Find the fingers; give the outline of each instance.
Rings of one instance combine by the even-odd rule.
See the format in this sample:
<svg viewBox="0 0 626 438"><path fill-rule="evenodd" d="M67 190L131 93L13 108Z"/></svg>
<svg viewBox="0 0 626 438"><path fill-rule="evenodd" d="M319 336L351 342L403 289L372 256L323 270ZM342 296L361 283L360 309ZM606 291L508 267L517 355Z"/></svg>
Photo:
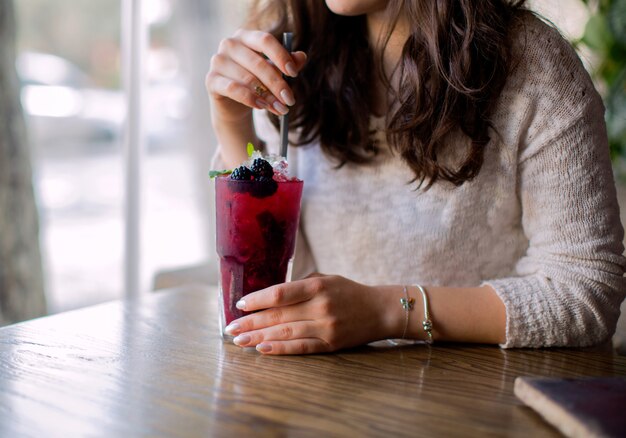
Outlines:
<svg viewBox="0 0 626 438"><path fill-rule="evenodd" d="M328 300L324 299L323 292L327 282L334 278L318 274L313 274L306 279L277 285L247 295L236 304L238 308L252 313L232 322L225 330L228 335L235 335L234 343L240 347L256 346L262 354L303 354L332 351L338 346L332 341L336 319L325 317L328 313ZM314 296L320 298L313 300Z"/></svg>
<svg viewBox="0 0 626 438"><path fill-rule="evenodd" d="M270 105L265 101L260 99L245 85L229 78L218 74L210 74L207 78L207 89L210 93L223 96L252 108L263 109L267 108Z"/></svg>
<svg viewBox="0 0 626 438"><path fill-rule="evenodd" d="M268 309L242 317L232 323L225 328L225 332L230 335L237 335L248 332L286 323L290 323L296 321L307 321L303 318L304 310L295 306L287 306Z"/></svg>
<svg viewBox="0 0 626 438"><path fill-rule="evenodd" d="M311 299L324 289L327 276L317 276L302 280L276 285L247 295L236 303L236 307L247 312L256 312L232 322L225 330L227 334L234 335L275 325L300 320L310 310L302 305L311 303Z"/></svg>
<svg viewBox="0 0 626 438"><path fill-rule="evenodd" d="M233 342L237 345L242 347L251 346L256 346L264 341L283 340L290 340L294 339L315 337L319 330L316 326L319 325L314 321L296 321L296 322L274 325L261 330L254 330L243 333L234 338Z"/></svg>
<svg viewBox="0 0 626 438"><path fill-rule="evenodd" d="M307 55L303 52L302 51L298 51L296 52L292 52L291 56L294 60L296 64L296 68L298 72L303 68L306 63L307 59Z"/></svg>
<svg viewBox="0 0 626 438"><path fill-rule="evenodd" d="M240 65L234 62L226 56L218 54L211 59L211 71L207 77L207 90L214 95L223 96L236 101L250 107L260 109L267 109L278 115L284 114L289 110L268 91L263 96L255 92L256 87L262 85L261 81L254 75Z"/></svg>
<svg viewBox="0 0 626 438"><path fill-rule="evenodd" d="M331 347L327 343L320 339L316 338L303 338L284 341L278 341L264 342L256 346L257 351L269 355L299 355L328 352L332 351Z"/></svg>
<svg viewBox="0 0 626 438"><path fill-rule="evenodd" d="M240 50L234 51L230 54L233 61L241 66L249 72L255 72L247 75L247 79L248 86L252 89L260 83L266 87L276 100L280 101L281 105L290 106L295 105L295 99L291 89L275 66L270 64L263 56L246 47L242 47Z"/></svg>
<svg viewBox="0 0 626 438"><path fill-rule="evenodd" d="M210 70L206 80L206 88L212 96L217 99L224 97L252 108L266 109L277 115L285 115L288 111L288 106L295 105L295 95L281 74L295 77L306 62L306 54L302 51L290 53L269 33L258 31L239 30L233 38L228 38L222 41L217 54L212 57Z"/></svg>
<svg viewBox="0 0 626 438"><path fill-rule="evenodd" d="M323 286L321 285L322 277L318 277L286 283L279 284L247 295L236 304L237 308L249 312L259 310L286 306L310 300Z"/></svg>
<svg viewBox="0 0 626 438"><path fill-rule="evenodd" d="M323 327L316 321L296 321L291 323L280 324L268 327L261 330L254 330L243 333L234 338L233 342L238 346L243 347L255 347L260 353L277 355L288 354L305 354L325 352L329 352L337 349L324 340L317 337L322 331Z"/></svg>
<svg viewBox="0 0 626 438"><path fill-rule="evenodd" d="M260 31L253 31L239 30L235 36L248 47L258 53L263 54L283 73L288 76L295 77L297 76L296 62L289 52L285 49L279 41L269 33Z"/></svg>

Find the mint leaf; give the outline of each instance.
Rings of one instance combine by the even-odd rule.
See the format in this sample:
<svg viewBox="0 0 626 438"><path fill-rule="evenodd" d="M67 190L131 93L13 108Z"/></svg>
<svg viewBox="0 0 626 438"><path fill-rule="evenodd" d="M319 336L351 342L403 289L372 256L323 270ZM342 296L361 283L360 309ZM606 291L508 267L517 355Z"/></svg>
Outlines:
<svg viewBox="0 0 626 438"><path fill-rule="evenodd" d="M211 178L212 179L218 177L216 176L228 175L232 173L232 170L213 170L209 171L209 178Z"/></svg>
<svg viewBox="0 0 626 438"><path fill-rule="evenodd" d="M251 157L255 150L254 145L250 142L248 143L247 144L247 153L249 157Z"/></svg>

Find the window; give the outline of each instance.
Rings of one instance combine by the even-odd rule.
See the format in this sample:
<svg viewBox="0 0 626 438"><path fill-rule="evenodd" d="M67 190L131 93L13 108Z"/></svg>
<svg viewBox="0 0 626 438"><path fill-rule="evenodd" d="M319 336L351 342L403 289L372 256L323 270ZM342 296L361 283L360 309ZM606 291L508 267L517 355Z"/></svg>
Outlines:
<svg viewBox="0 0 626 438"><path fill-rule="evenodd" d="M121 77L122 49L120 40L122 9L128 2L97 0L82 2L67 0L20 0L15 2L18 18L18 70L23 88L21 96L31 140L35 183L41 218L41 239L50 311L56 312L122 297L124 272L124 126L127 108ZM226 2L178 2L175 9L171 0L143 0L144 15L150 34L145 60L145 92L142 116L145 135L141 174L140 277L142 291L150 289L154 273L159 269L208 262L213 256L211 190L206 173L215 141L211 133L207 99L203 84L210 57L222 35L230 32Z"/></svg>

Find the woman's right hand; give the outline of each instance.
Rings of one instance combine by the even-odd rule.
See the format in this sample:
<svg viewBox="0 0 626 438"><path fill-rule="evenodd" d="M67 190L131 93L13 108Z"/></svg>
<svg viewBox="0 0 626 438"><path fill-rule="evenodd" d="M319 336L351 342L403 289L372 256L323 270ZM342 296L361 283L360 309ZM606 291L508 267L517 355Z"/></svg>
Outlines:
<svg viewBox="0 0 626 438"><path fill-rule="evenodd" d="M221 122L238 122L249 116L253 108L266 109L277 115L288 113L288 107L295 103L293 92L281 74L295 77L306 62L306 54L302 52L289 53L276 38L266 32L250 30L238 30L234 36L221 41L218 51L211 59L211 66L206 78L206 85L211 102L213 117Z"/></svg>

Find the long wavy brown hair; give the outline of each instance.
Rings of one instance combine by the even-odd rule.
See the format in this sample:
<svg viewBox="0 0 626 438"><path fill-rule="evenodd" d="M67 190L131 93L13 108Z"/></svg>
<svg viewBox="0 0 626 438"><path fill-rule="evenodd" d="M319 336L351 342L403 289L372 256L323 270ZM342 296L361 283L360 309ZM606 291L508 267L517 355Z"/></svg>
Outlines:
<svg viewBox="0 0 626 438"><path fill-rule="evenodd" d="M386 45L400 14L409 19L411 34L404 45L398 68L399 86L391 90L394 100L386 120L386 135L391 146L412 169L419 187L426 181L427 188L440 179L458 186L475 177L482 167L485 147L490 140L491 114L512 67L510 30L525 11L523 0L390 0L386 10L389 26L382 40ZM342 16L332 13L322 0L266 0L253 6L249 25L269 31L278 38L286 31L294 32L294 51L301 50L308 54L307 64L292 85L297 102L290 110L290 128L301 130L298 145L304 145L318 139L324 152L337 160L339 167L347 163L371 163L379 152L370 132L369 118L373 111L372 83L379 78L390 88L392 83L382 70L382 51L375 52L367 35L366 16ZM471 141L463 160L453 166L442 163L440 158L447 135L458 129Z"/></svg>

